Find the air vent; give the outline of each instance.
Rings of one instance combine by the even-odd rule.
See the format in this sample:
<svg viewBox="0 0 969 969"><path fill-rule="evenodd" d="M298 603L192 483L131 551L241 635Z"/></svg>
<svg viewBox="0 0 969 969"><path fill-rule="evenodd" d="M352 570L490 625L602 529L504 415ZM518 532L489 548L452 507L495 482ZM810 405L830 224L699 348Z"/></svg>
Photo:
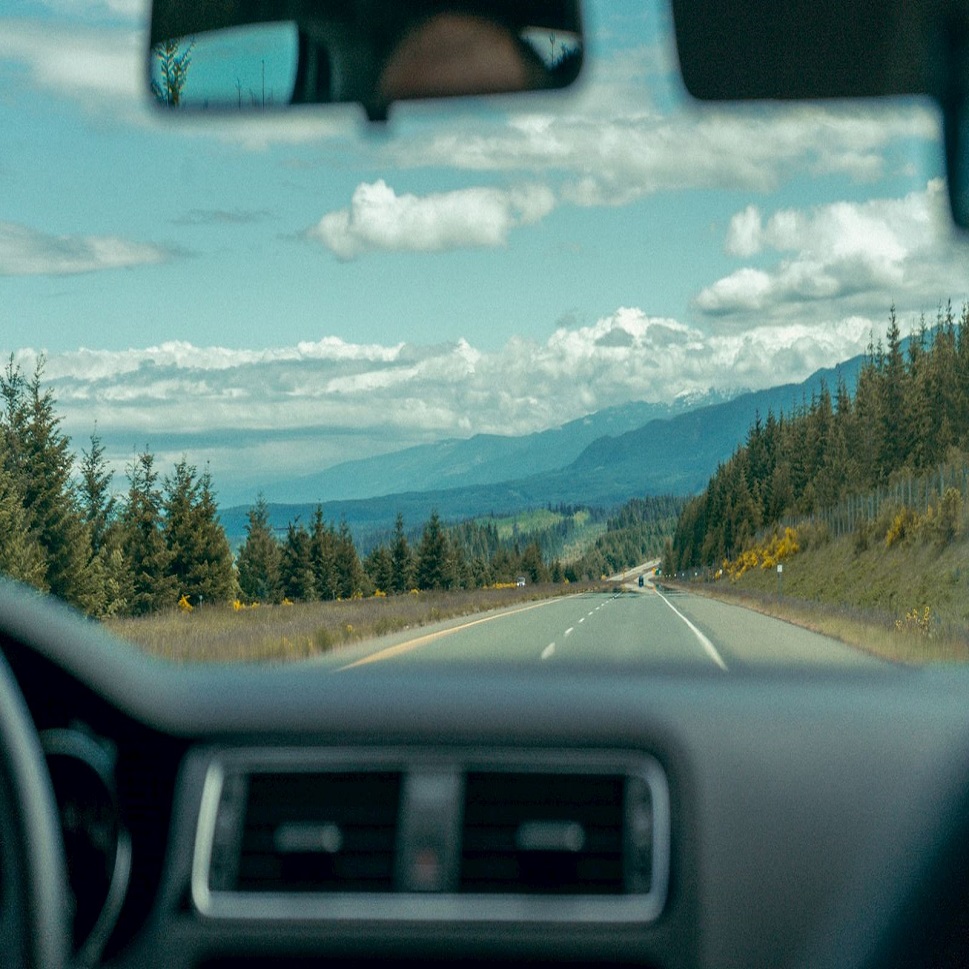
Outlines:
<svg viewBox="0 0 969 969"><path fill-rule="evenodd" d="M191 895L198 913L211 918L330 921L335 924L454 921L470 924L646 924L662 912L668 883L670 838L669 792L665 774L655 758L629 752L378 748L315 749L307 748L201 750L188 756L184 775L199 778L202 786L191 875Z"/></svg>
<svg viewBox="0 0 969 969"><path fill-rule="evenodd" d="M242 799L245 806L238 844L236 871L223 871L218 888L243 892L388 892L393 890L396 829L402 775L391 771L333 772L252 773L246 777L248 792ZM225 784L220 812L231 811L232 783Z"/></svg>
<svg viewBox="0 0 969 969"><path fill-rule="evenodd" d="M631 888L630 853L626 849L626 776L616 774L479 771L466 774L460 886L461 893L570 894L597 895L622 894Z"/></svg>

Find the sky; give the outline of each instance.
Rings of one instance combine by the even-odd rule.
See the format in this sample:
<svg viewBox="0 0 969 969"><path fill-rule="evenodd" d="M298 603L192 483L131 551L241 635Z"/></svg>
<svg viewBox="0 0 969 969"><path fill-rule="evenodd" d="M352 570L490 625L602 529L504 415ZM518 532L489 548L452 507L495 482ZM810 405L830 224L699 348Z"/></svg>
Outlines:
<svg viewBox="0 0 969 969"><path fill-rule="evenodd" d="M165 461L207 462L225 495L244 496L249 482L281 482L343 461L442 438L534 432L630 400L664 401L705 390L753 389L795 380L860 352L883 331L893 302L904 331L949 299L958 307L969 297L966 248L948 228L937 111L924 100L796 106L698 107L681 91L666 6L618 0L585 5L587 64L576 87L566 93L397 106L385 131L370 130L355 107L339 106L251 115L177 117L152 109L146 91L146 6L143 0L0 0L0 352L30 370L40 356L78 451L97 427L118 472L146 445Z"/></svg>

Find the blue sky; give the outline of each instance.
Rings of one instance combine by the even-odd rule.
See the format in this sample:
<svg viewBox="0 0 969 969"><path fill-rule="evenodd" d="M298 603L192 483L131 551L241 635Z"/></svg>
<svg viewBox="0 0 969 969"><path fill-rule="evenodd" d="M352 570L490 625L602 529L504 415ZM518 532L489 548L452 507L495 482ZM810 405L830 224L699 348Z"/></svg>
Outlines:
<svg viewBox="0 0 969 969"><path fill-rule="evenodd" d="M589 68L571 94L400 108L385 135L367 131L352 108L291 112L271 118L174 120L150 110L144 90L145 7L141 0L0 0L0 350L30 364L42 350L70 431L81 445L96 422L119 468L145 442L165 458L210 461L218 485L240 495L249 476L303 474L346 459L443 437L535 431L629 399L664 400L706 388L759 387L805 376L863 349L871 329L881 332L893 300L905 327L949 297L958 305L968 297L965 248L953 244L946 221L936 112L926 102L705 110L686 103L677 79L664 6L604 1L587 6Z"/></svg>

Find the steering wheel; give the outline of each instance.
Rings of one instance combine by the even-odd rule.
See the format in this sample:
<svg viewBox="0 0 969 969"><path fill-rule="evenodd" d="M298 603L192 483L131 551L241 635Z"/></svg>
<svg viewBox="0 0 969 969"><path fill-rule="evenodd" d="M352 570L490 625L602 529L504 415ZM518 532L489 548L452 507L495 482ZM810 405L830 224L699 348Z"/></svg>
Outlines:
<svg viewBox="0 0 969 969"><path fill-rule="evenodd" d="M69 941L66 868L62 841L51 784L40 743L23 697L4 656L0 651L0 947L4 965L29 969L61 969L66 964Z"/></svg>

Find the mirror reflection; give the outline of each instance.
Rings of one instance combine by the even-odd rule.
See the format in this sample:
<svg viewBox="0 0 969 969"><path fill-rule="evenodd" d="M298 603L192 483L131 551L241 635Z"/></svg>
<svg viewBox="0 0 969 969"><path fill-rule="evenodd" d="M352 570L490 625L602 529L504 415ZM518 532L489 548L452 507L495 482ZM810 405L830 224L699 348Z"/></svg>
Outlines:
<svg viewBox="0 0 969 969"><path fill-rule="evenodd" d="M297 103L360 102L372 118L385 117L388 106L398 100L528 91L564 87L577 78L582 60L582 38L577 0L485 0L457 5L426 0L394 4L365 0L349 3L332 0L231 0L215 5L196 5L183 0L156 0L153 11L149 68L151 92L158 103L171 108L218 109L261 109Z"/></svg>
<svg viewBox="0 0 969 969"><path fill-rule="evenodd" d="M292 99L298 63L298 29L294 22L256 24L167 39L153 47L151 61L151 91L158 102L168 107L256 109L288 104Z"/></svg>

